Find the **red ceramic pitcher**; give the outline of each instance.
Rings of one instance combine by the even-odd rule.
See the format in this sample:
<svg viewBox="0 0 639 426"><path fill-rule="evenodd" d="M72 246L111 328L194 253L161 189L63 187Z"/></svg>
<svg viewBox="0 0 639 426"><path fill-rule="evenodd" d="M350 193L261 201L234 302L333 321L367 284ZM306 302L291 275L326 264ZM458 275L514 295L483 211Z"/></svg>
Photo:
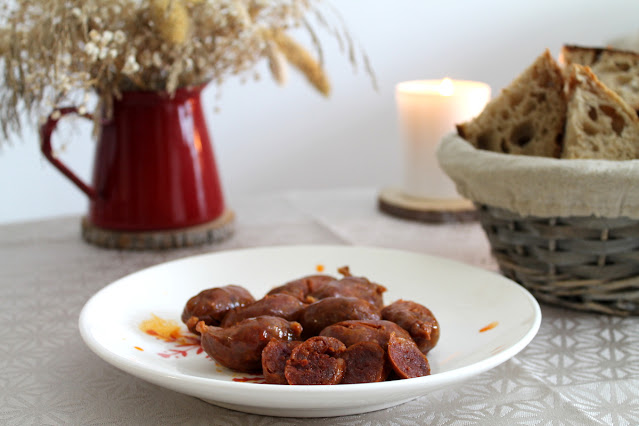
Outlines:
<svg viewBox="0 0 639 426"><path fill-rule="evenodd" d="M88 220L91 225L108 230L127 231L158 231L192 227L216 220L225 212L225 206L218 173L200 99L203 87L178 89L172 97L162 92L138 91L127 91L114 101L112 118L102 124L94 161L92 184L84 183L52 153L51 136L61 116L71 113L78 113L76 108L62 108L60 117L51 118L41 127L42 151L47 159L82 190L90 199Z"/></svg>

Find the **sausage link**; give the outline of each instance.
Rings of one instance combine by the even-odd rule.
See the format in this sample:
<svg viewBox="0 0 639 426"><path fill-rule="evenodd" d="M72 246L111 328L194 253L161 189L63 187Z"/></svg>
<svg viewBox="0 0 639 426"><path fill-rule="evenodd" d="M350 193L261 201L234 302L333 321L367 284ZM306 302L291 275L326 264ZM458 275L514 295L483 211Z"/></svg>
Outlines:
<svg viewBox="0 0 639 426"><path fill-rule="evenodd" d="M410 301L398 300L382 309L382 318L386 320L394 322L407 331L411 336L421 351L426 354L435 347L439 339L440 333L440 328L437 320L432 312L424 306L415 302Z"/></svg>
<svg viewBox="0 0 639 426"><path fill-rule="evenodd" d="M360 277L347 276L339 280L335 280L327 283L317 290L310 293L310 297L316 299L323 299L329 297L356 297L367 301L382 310L383 306L383 293L387 290L384 286L371 282L366 278Z"/></svg>
<svg viewBox="0 0 639 426"><path fill-rule="evenodd" d="M287 341L275 339L272 339L265 347L262 352L262 368L264 377L267 383L272 384L288 384L285 375L285 369L287 360L289 359L294 348L301 344L301 341Z"/></svg>
<svg viewBox="0 0 639 426"><path fill-rule="evenodd" d="M202 321L198 323L197 328L201 335L201 344L205 352L223 366L242 372L254 372L262 369L262 351L269 341L274 338L282 340L297 340L301 334L302 328L298 322L290 322L282 318L270 316L261 316L259 317L246 319L235 325L227 328L208 326Z"/></svg>
<svg viewBox="0 0 639 426"><path fill-rule="evenodd" d="M234 309L228 312L224 317L220 324L221 327L229 327L245 319L264 315L280 317L290 321L296 320L302 310L306 305L293 296L286 294L276 294L274 295L268 295L261 299L249 305Z"/></svg>
<svg viewBox="0 0 639 426"><path fill-rule="evenodd" d="M291 356L286 363L285 372L285 376L289 384L294 385L334 385L340 383L344 375L346 362L340 356L346 349L345 345L335 338L315 336L305 341L293 349Z"/></svg>
<svg viewBox="0 0 639 426"><path fill-rule="evenodd" d="M195 327L201 320L207 325L218 326L227 312L233 309L251 304L256 301L253 297L245 288L235 285L227 285L227 286L212 288L204 290L189 299L184 308L181 318L191 332L199 334Z"/></svg>
<svg viewBox="0 0 639 426"><path fill-rule="evenodd" d="M309 294L319 290L324 284L336 280L333 276L321 274L317 275L310 275L286 283L270 290L266 295L283 294L288 294L293 296L305 303L311 303L317 299L309 298Z"/></svg>
<svg viewBox="0 0 639 426"><path fill-rule="evenodd" d="M400 337L393 332L390 336L387 349L388 358L392 368L397 375L402 379L425 376L430 374L430 367L426 357L419 349L412 339L407 339Z"/></svg>
<svg viewBox="0 0 639 426"><path fill-rule="evenodd" d="M348 347L359 342L368 341L374 342L381 346L385 351L392 332L406 339L410 339L410 334L396 324L392 322L384 320L349 320L334 324L323 329L319 334L322 336L334 337L341 341Z"/></svg>
<svg viewBox="0 0 639 426"><path fill-rule="evenodd" d="M381 316L380 310L366 301L361 299L350 297L329 297L318 301L309 305L301 312L298 320L302 325L304 329L303 336L308 337L317 335L327 326L346 320L379 320Z"/></svg>
<svg viewBox="0 0 639 426"><path fill-rule="evenodd" d="M381 346L373 342L359 342L349 347L343 352L341 356L346 362L344 377L341 382L342 384L365 383L385 381L389 374L390 370L386 361L385 353Z"/></svg>

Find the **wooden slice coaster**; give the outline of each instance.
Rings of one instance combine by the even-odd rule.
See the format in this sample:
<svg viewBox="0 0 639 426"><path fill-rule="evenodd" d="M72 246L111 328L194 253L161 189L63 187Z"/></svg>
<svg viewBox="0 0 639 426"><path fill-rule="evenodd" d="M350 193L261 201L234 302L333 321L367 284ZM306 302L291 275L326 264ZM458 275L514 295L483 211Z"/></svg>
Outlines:
<svg viewBox="0 0 639 426"><path fill-rule="evenodd" d="M112 249L137 250L152 250L188 247L223 241L232 235L235 216L233 211L227 209L220 217L213 221L192 227L160 231L137 232L109 230L95 226L85 216L82 220L82 238L89 243L99 246Z"/></svg>
<svg viewBox="0 0 639 426"><path fill-rule="evenodd" d="M378 206L381 211L390 215L406 219L430 223L461 223L470 222L478 220L478 214L472 202L463 198L455 199L425 199L412 197L403 194L401 190L393 188L385 188L380 193L378 197Z"/></svg>

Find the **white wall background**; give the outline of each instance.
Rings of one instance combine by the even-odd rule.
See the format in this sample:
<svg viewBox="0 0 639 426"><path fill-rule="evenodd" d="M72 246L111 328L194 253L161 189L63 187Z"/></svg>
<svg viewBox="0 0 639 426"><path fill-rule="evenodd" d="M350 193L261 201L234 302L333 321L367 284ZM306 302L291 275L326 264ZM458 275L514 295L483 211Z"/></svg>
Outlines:
<svg viewBox="0 0 639 426"><path fill-rule="evenodd" d="M635 33L639 28L639 2L626 0L539 0L523 1L501 0L332 0L343 16L351 32L366 50L378 77L379 89L376 93L363 70L354 74L332 38L325 39L326 60L333 87L332 97L326 99L317 94L300 76L292 72L287 87L279 88L268 77L259 82L229 81L223 88L219 114L214 112L216 88L205 91L205 104L210 112L207 116L227 200L231 206L237 197L274 190L360 186L383 187L401 182L401 160L393 87L401 80L448 77L484 81L491 84L494 96L546 48L556 55L563 43L601 45L613 38ZM28 129L0 149L0 223L19 221L85 212L88 205L84 195L42 158L35 129ZM88 136L88 127L73 125L62 159L86 179L90 176L94 144Z"/></svg>

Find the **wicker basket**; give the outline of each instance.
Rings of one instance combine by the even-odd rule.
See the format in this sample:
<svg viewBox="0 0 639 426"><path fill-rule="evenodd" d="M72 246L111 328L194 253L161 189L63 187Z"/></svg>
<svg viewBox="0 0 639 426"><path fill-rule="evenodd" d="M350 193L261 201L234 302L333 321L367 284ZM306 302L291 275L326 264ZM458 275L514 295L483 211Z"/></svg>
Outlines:
<svg viewBox="0 0 639 426"><path fill-rule="evenodd" d="M607 219L583 217L556 218L524 217L500 208L477 204L481 224L489 240L493 255L497 261L503 274L525 286L538 300L575 309L617 315L639 315L639 221L626 218Z"/></svg>
<svg viewBox="0 0 639 426"><path fill-rule="evenodd" d="M460 193L476 203L480 221L490 243L492 252L503 274L524 286L540 301L573 309L615 315L639 315L639 219L605 212L608 217L603 217L599 214L581 215L566 215L572 206L569 199L564 205L544 197L547 191L540 190L541 183L529 182L522 191L533 190L538 192L527 194L500 187L509 170L491 170L492 165L504 160L494 157L495 153L475 153L462 146L460 150L446 148L444 155L438 154L442 168L455 182ZM588 198L585 194L593 188L579 189L579 183L561 177L556 184L576 185L566 193ZM486 200L492 197L502 200L511 197L521 195L524 200L501 202L499 206ZM493 155L487 167L477 172L475 162L482 163L484 155ZM551 168L561 167L571 160L548 160ZM609 191L628 191L627 187L620 188L621 184L609 187ZM540 172L529 174L528 179L542 179ZM620 199L625 200L633 197L624 193ZM523 214L514 211L515 207L527 211ZM494 191L485 191L487 186L494 185ZM512 166L519 171L523 163ZM543 173L554 173L547 168ZM439 151L448 140L444 139ZM547 214L556 210L557 214ZM577 210L584 211L581 205ZM582 200L575 200L576 205Z"/></svg>

